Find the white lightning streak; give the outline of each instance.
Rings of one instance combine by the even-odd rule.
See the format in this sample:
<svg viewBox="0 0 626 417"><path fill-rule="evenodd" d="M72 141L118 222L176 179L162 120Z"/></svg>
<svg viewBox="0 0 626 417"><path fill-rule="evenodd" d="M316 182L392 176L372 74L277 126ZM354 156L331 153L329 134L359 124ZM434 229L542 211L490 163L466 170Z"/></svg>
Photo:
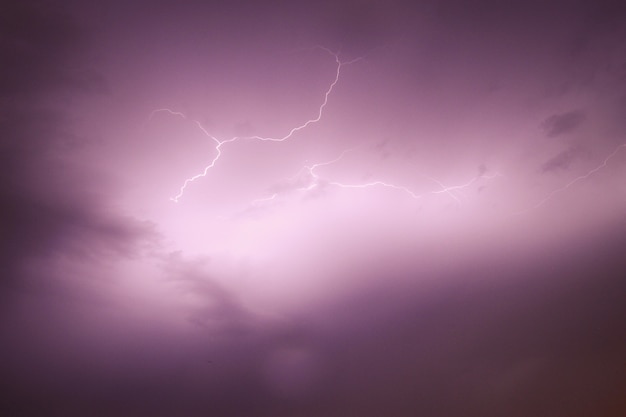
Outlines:
<svg viewBox="0 0 626 417"><path fill-rule="evenodd" d="M412 197L416 199L421 197L406 187L392 184L381 181L375 181L363 184L347 184L331 181L327 184L343 188L365 188L375 186L380 186L390 188L392 188L406 192ZM314 181L307 187L304 190L308 191L318 185L321 179L315 172L317 168L335 163L342 159L347 152L353 149L349 149L342 152L340 156L330 161L315 164L311 166L305 166Z"/></svg>
<svg viewBox="0 0 626 417"><path fill-rule="evenodd" d="M378 186L389 188L391 188L402 191L410 195L412 198L417 199L421 198L423 195L416 194L411 190L407 187L393 184L378 180L370 182L361 184L348 184L337 182L329 182L330 185L336 186L342 188L366 188Z"/></svg>
<svg viewBox="0 0 626 417"><path fill-rule="evenodd" d="M216 153L214 157L202 172L186 179L180 188L178 193L169 199L177 203L183 195L188 185L198 179L204 177L208 174L209 170L213 168L222 154L222 145L239 140L253 140L279 142L285 141L290 138L299 131L304 129L310 125L320 121L329 99L329 97L339 80L342 66L351 64L363 58L362 57L346 62L342 62L337 54L326 48L319 46L318 48L324 50L334 57L337 66L334 78L325 93L323 101L318 110L316 117L308 120L302 124L293 128L285 135L281 137L276 137L248 136L243 137L237 136L224 140L220 140L208 132L199 121L189 119L185 114L165 108L154 110L150 117L159 112L165 112L194 122L205 135L215 142L215 149Z"/></svg>
<svg viewBox="0 0 626 417"><path fill-rule="evenodd" d="M404 192L414 199L419 199L429 194L438 194L447 193L460 204L460 199L451 192L467 188L480 179L492 179L502 175L498 173L488 175L482 174L475 177L463 184L451 186L445 186L439 181L431 177L425 176L430 180L438 184L443 189L426 192L419 194L405 186L391 183L380 180L356 184L349 184L336 181L326 181L315 171L320 167L336 163L344 157L346 153L351 151L355 148L345 150L336 158L332 160L304 166L299 170L297 174L290 178L291 181L296 181L302 176L303 172L307 172L310 177L308 185L301 187L295 189L298 191L307 192L317 187L322 183L341 188L360 188L381 187L390 188ZM271 196L254 200L251 205L257 205L260 203L274 201L279 194L274 192Z"/></svg>
<svg viewBox="0 0 626 417"><path fill-rule="evenodd" d="M483 174L474 177L465 183L458 185L446 186L442 183L436 179L428 176L425 177L438 184L443 189L435 191L431 191L430 194L439 194L446 193L452 198L459 203L462 203L458 196L453 193L453 191L459 191L469 187L477 181L481 179L493 179L503 175L497 172L489 175Z"/></svg>
<svg viewBox="0 0 626 417"><path fill-rule="evenodd" d="M446 187L435 179L429 178L439 184L443 188L440 190L431 191L420 194L418 194L405 186L399 185L378 180L361 184L348 184L337 182L328 182L332 185L343 188L365 188L378 186L395 189L406 193L416 200L430 194L440 194L444 193L448 194L459 203L461 203L460 199L451 192L453 191L467 188L480 179L492 179L500 175L499 174L487 175L483 174L475 177L463 184Z"/></svg>

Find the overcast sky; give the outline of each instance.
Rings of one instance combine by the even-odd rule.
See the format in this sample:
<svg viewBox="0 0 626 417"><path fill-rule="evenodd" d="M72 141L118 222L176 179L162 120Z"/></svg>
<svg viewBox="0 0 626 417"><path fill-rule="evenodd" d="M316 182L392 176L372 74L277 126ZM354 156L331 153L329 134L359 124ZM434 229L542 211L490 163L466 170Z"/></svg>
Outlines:
<svg viewBox="0 0 626 417"><path fill-rule="evenodd" d="M23 1L1 7L0 25L0 414L10 416L182 417L217 416L291 417L400 416L622 417L626 412L626 8L618 1L315 1L132 1L66 2Z"/></svg>

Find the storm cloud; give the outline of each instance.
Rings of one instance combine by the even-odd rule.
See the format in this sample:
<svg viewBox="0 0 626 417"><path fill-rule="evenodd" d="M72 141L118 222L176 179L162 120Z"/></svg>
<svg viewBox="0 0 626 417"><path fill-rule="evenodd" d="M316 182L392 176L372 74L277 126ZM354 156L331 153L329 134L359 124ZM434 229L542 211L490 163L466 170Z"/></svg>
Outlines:
<svg viewBox="0 0 626 417"><path fill-rule="evenodd" d="M543 127L548 137L556 137L573 131L577 128L584 122L585 118L584 112L577 110L555 115L550 117L543 122Z"/></svg>
<svg viewBox="0 0 626 417"><path fill-rule="evenodd" d="M109 2L100 4L23 2L4 8L0 21L0 197L0 414L10 416L347 416L462 415L475 416L624 416L625 287L626 138L623 126L625 11L620 2L453 2L374 1L270 2Z"/></svg>

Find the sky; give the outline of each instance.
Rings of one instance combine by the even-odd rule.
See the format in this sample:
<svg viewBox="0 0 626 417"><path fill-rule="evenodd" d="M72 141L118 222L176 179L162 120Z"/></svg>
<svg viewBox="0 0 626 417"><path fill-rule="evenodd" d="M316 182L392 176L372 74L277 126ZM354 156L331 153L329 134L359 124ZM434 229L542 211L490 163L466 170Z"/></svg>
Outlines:
<svg viewBox="0 0 626 417"><path fill-rule="evenodd" d="M626 54L626 7L619 1L324 0L320 1L28 1L1 6L0 32L0 414L14 416L166 417L225 416L293 417L376 416L622 416L626 414Z"/></svg>

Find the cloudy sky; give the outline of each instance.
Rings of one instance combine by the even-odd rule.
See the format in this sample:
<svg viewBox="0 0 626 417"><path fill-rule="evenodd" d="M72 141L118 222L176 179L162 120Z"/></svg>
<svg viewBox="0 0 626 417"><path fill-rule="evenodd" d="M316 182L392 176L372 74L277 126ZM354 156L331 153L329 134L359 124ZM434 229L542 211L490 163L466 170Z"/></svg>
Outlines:
<svg viewBox="0 0 626 417"><path fill-rule="evenodd" d="M617 1L316 1L134 1L25 1L1 7L0 22L0 414L13 416L182 417L208 416L326 417L355 416L623 416L626 412L626 59L626 8Z"/></svg>

